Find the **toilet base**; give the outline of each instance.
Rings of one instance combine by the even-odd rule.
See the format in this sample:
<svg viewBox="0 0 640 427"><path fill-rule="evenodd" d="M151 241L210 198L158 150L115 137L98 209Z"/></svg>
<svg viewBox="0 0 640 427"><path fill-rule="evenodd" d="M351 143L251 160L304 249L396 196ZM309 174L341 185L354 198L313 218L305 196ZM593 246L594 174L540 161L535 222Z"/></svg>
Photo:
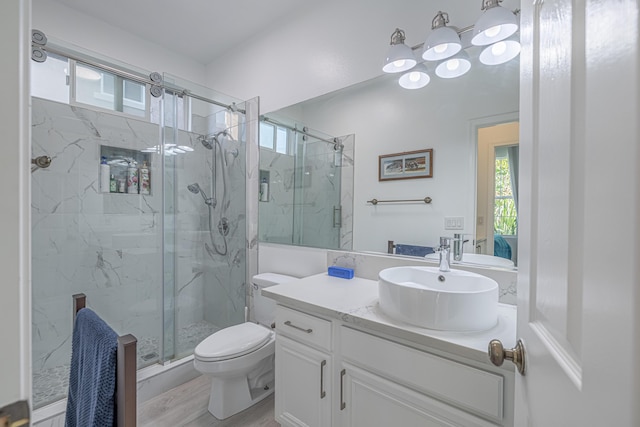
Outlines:
<svg viewBox="0 0 640 427"><path fill-rule="evenodd" d="M250 389L246 376L233 378L223 378L213 377L208 410L215 418L222 420L238 413L257 403L272 394L275 388L275 382L272 380L261 388Z"/></svg>

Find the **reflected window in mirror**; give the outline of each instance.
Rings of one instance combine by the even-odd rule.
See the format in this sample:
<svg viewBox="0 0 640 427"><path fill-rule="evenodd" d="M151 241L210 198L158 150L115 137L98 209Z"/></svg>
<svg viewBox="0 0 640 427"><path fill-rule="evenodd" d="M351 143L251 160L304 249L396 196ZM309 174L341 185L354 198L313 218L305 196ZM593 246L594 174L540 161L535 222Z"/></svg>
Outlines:
<svg viewBox="0 0 640 427"><path fill-rule="evenodd" d="M287 129L270 123L260 122L260 135L259 139L260 143L260 147L272 150L278 153L287 154L291 151Z"/></svg>
<svg viewBox="0 0 640 427"><path fill-rule="evenodd" d="M476 238L475 253L510 259L517 266L518 218L517 205L518 207L519 125L517 121L483 127L478 129L477 165Z"/></svg>

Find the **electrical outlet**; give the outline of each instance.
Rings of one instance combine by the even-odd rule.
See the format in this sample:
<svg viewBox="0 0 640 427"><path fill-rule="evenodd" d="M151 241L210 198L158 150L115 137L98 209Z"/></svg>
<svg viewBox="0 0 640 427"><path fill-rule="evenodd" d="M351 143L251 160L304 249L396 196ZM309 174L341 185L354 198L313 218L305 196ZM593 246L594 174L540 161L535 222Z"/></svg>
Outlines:
<svg viewBox="0 0 640 427"><path fill-rule="evenodd" d="M464 230L464 217L445 217L445 230Z"/></svg>

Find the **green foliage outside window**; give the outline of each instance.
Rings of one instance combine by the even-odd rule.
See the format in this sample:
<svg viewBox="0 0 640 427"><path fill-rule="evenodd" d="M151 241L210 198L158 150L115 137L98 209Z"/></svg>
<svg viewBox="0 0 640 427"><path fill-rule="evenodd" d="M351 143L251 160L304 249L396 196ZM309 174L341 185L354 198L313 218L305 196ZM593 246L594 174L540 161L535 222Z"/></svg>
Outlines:
<svg viewBox="0 0 640 427"><path fill-rule="evenodd" d="M495 189L494 212L494 233L502 235L517 235L517 212L512 193L509 164L508 158L496 158L495 165Z"/></svg>

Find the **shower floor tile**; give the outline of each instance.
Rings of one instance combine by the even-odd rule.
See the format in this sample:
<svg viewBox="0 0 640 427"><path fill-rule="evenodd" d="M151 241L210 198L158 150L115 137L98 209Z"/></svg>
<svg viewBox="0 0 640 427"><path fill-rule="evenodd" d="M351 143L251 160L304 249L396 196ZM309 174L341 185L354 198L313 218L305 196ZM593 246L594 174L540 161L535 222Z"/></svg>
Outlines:
<svg viewBox="0 0 640 427"><path fill-rule="evenodd" d="M67 393L69 381L69 363L33 373L33 404L35 409L52 403L67 397ZM184 327L179 330L177 352L178 357L184 357L192 353L195 346L205 338L220 329L204 320ZM138 369L154 364L159 360L159 337L146 337L138 340L137 351L137 365Z"/></svg>

